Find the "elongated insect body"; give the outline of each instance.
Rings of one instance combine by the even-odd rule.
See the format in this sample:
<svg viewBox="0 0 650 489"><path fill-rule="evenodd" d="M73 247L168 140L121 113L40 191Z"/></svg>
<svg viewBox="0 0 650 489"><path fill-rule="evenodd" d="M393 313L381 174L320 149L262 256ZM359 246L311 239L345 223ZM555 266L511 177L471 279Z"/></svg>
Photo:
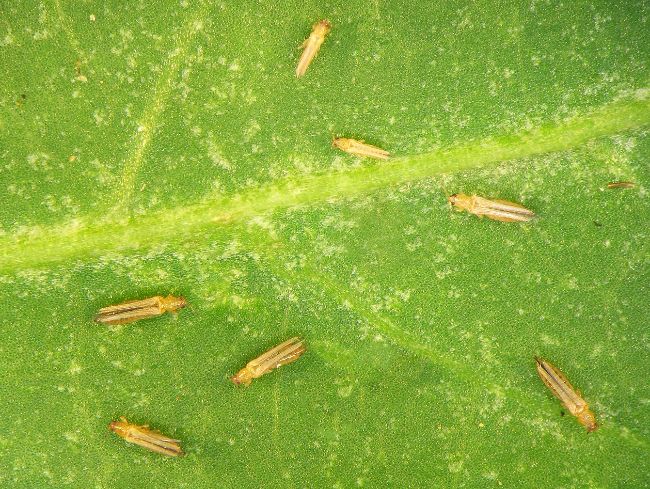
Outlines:
<svg viewBox="0 0 650 489"><path fill-rule="evenodd" d="M566 409L590 432L595 431L598 427L595 416L579 392L571 385L567 379L559 369L549 362L541 358L535 357L538 375L556 397L560 400Z"/></svg>
<svg viewBox="0 0 650 489"><path fill-rule="evenodd" d="M166 297L160 296L155 296L147 299L130 301L115 305L102 308L96 316L94 321L104 324L115 325L128 323L142 319L158 316L166 312L175 312L188 304L183 297L178 297L170 295Z"/></svg>
<svg viewBox="0 0 650 489"><path fill-rule="evenodd" d="M322 20L313 25L312 31L309 37L304 42L302 46L303 50L300 59L296 68L296 77L301 77L305 74L308 67L317 54L327 35L331 29L331 23L327 20Z"/></svg>
<svg viewBox="0 0 650 489"><path fill-rule="evenodd" d="M251 384L252 380L258 378L267 373L284 365L294 362L305 352L305 348L303 340L298 337L294 337L271 349L260 356L247 363L247 365L231 378L232 382L236 385L243 384L247 386Z"/></svg>
<svg viewBox="0 0 650 489"><path fill-rule="evenodd" d="M636 186L634 182L624 181L619 181L615 182L611 182L607 184L607 188L610 189L619 189L617 188L628 189L633 188Z"/></svg>
<svg viewBox="0 0 650 489"><path fill-rule="evenodd" d="M378 147L364 143L363 141L359 141L354 139L340 137L333 139L332 143L334 147L351 154L362 157L367 157L379 159L389 159L390 153Z"/></svg>
<svg viewBox="0 0 650 489"><path fill-rule="evenodd" d="M492 200L474 195L469 196L465 194L454 194L448 197L448 201L460 211L464 210L480 217L484 216L490 219L505 222L526 222L531 220L535 215L533 212L519 204L503 200Z"/></svg>
<svg viewBox="0 0 650 489"><path fill-rule="evenodd" d="M184 454L179 444L179 440L169 438L156 431L150 430L147 425L136 425L128 422L126 418L121 417L119 421L114 421L109 424L109 429L128 442L141 446L149 450L165 455L175 457L184 455Z"/></svg>

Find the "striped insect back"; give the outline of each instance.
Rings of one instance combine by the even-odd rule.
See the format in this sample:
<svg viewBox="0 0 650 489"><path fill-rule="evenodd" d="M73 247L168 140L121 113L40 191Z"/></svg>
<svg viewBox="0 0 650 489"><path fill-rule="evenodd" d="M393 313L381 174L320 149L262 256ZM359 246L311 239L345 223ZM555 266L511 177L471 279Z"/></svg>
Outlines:
<svg viewBox="0 0 650 489"><path fill-rule="evenodd" d="M126 418L121 417L119 421L114 421L109 424L109 429L128 442L145 448L151 451L162 454L167 456L176 457L184 455L179 443L181 441L167 437L156 431L149 429L147 425L137 425L128 422Z"/></svg>
<svg viewBox="0 0 650 489"><path fill-rule="evenodd" d="M519 204L509 201L494 199L496 200L488 199L476 195L454 194L448 197L448 201L460 211L464 210L475 215L503 222L526 222L532 220L535 215L533 212Z"/></svg>
<svg viewBox="0 0 650 489"><path fill-rule="evenodd" d="M269 350L263 354L247 363L247 365L231 378L232 382L237 385L242 384L246 386L250 385L253 380L282 366L296 361L306 350L303 340L298 337L294 337L286 341Z"/></svg>
<svg viewBox="0 0 650 489"><path fill-rule="evenodd" d="M579 422L590 432L596 430L598 426L593 413L586 402L581 395L571 384L559 369L549 362L536 356L536 366L538 374L546 386L550 389L554 396L558 398L569 412L576 417Z"/></svg>
<svg viewBox="0 0 650 489"><path fill-rule="evenodd" d="M306 73L307 69L317 54L327 35L331 29L331 23L327 20L322 20L313 25L311 34L304 42L302 46L303 50L300 59L296 68L296 77L301 77Z"/></svg>
<svg viewBox="0 0 650 489"><path fill-rule="evenodd" d="M390 157L390 153L380 148L354 139L341 137L333 139L333 146L341 150L354 155L362 157L368 157L378 159L387 159Z"/></svg>
<svg viewBox="0 0 650 489"><path fill-rule="evenodd" d="M175 312L188 304L183 297L178 297L170 295L166 297L160 296L155 296L147 299L130 301L115 305L102 308L96 316L95 321L99 323L113 325L124 324L143 319L158 316L166 312Z"/></svg>
<svg viewBox="0 0 650 489"><path fill-rule="evenodd" d="M636 186L634 182L626 181L618 181L616 182L611 182L607 184L607 188L610 189L628 189L635 188L635 185Z"/></svg>

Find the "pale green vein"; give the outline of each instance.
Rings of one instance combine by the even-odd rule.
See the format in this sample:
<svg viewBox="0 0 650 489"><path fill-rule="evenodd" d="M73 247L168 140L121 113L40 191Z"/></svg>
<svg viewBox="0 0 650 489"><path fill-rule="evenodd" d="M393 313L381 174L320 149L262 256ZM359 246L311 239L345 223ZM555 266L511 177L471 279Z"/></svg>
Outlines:
<svg viewBox="0 0 650 489"><path fill-rule="evenodd" d="M55 0L55 7L60 25L66 36L70 44L76 53L79 57L80 61L85 62L87 61L87 57L85 52L82 48L73 30L70 25L61 5L60 0Z"/></svg>
<svg viewBox="0 0 650 489"><path fill-rule="evenodd" d="M151 140L158 121L164 109L173 87L173 83L182 63L187 57L187 53L195 34L201 30L203 25L201 21L205 14L205 3L179 30L173 47L164 61L164 71L159 77L150 102L143 113L134 136L132 149L123 166L122 178L116 191L117 205L116 212L126 212L130 203L133 194L138 171L142 164L144 156Z"/></svg>
<svg viewBox="0 0 650 489"><path fill-rule="evenodd" d="M420 338L415 337L412 333L398 325L385 316L373 311L369 305L359 297L359 293L349 290L346 284L340 283L318 270L308 263L302 265L299 270L294 273L290 272L284 267L281 253L286 250L286 245L282 242L273 240L270 236L265 238L258 234L253 237L247 237L246 244L252 247L253 243L264 242L267 249L272 249L272 253L267 252L262 255L264 264L270 272L290 283L297 284L302 291L306 283L314 284L322 290L342 307L347 309L353 314L360 318L372 329L383 336L385 340L444 368L471 383L479 383L487 387L498 386L493 382L488 384L484 375L477 376L476 370L466 364L426 343ZM324 342L325 352L331 356L331 346ZM347 358L345 356L339 364L338 357L336 363L345 367ZM318 345L319 341L313 342L309 344Z"/></svg>
<svg viewBox="0 0 650 489"><path fill-rule="evenodd" d="M446 173L499 164L504 161L535 157L542 154L574 149L593 139L644 127L650 124L650 100L647 90L640 90L635 98L616 102L585 115L557 124L550 124L531 131L482 140L413 156L396 158L387 162L327 173L286 178L230 196L208 199L200 203L153 212L126 220L99 222L81 218L71 222L49 227L33 227L0 237L0 247L3 251L0 261L0 273L62 261L146 249L173 242L181 242L200 237L200 232L219 226L227 226L256 216L294 207L328 202L334 199L348 198L389 187Z"/></svg>
<svg viewBox="0 0 650 489"><path fill-rule="evenodd" d="M318 272L306 266L300 269L300 276L306 278L322 287L328 294L342 305L345 304L374 330L383 335L391 342L403 348L429 360L433 363L444 367L458 375L470 380L474 374L474 370L462 363L426 344L406 330L397 325L387 317L372 311L370 307L362 301L358 299L358 295L348 290L344 285L336 283L326 275Z"/></svg>
<svg viewBox="0 0 650 489"><path fill-rule="evenodd" d="M274 274L304 290L306 282L316 285L335 301L363 320L370 327L382 335L391 343L445 369L472 386L482 389L491 395L503 390L509 398L515 400L528 411L542 411L542 407L536 404L527 391L515 385L507 385L493 378L484 370L478 370L470 364L460 361L454 356L434 347L383 315L373 311L357 292L350 290L346 284L338 282L309 263L303 264L298 271L290 272L285 268L280 254L285 248L285 243L273 240L271 237L253 236L254 241L265 241L268 249L273 249L273 253L264 253L262 263ZM646 441L623 425L609 419L607 424L617 428L616 434L628 443L638 446L647 447ZM315 347L325 346L325 353L332 359L332 349L328 342L309 340L310 344ZM346 354L340 360L335 353L334 363L348 369L349 360Z"/></svg>
<svg viewBox="0 0 650 489"><path fill-rule="evenodd" d="M284 455L284 445L282 442L280 412L280 402L281 398L280 389L280 382L277 377L273 385L273 396L274 400L273 419L273 441L275 461L278 467L286 467L287 465ZM282 321L278 329L286 337L287 335L288 309L285 309ZM286 480L288 488L290 483L292 488L293 486L290 480Z"/></svg>

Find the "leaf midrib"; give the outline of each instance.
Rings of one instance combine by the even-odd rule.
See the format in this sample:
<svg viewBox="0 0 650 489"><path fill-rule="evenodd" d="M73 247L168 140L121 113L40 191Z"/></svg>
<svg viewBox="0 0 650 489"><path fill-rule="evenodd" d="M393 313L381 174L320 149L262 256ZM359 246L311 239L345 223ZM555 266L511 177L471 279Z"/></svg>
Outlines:
<svg viewBox="0 0 650 489"><path fill-rule="evenodd" d="M640 128L650 124L650 99L646 90L639 90L636 97L612 103L581 117L575 117L565 122L543 126L531 131L477 141L416 155L399 157L384 163L372 163L356 168L311 175L304 175L285 178L229 196L207 199L199 203L160 210L133 217L124 214L122 202L116 214L123 219L95 221L83 217L54 226L26 228L0 237L0 247L4 252L0 260L0 272L12 272L23 268L38 267L67 260L101 256L106 254L145 249L174 240L183 241L201 229L210 226L228 226L256 216L294 207L327 202L336 199L353 197L385 188L442 174L488 166L554 152L566 151L579 147L590 140Z"/></svg>

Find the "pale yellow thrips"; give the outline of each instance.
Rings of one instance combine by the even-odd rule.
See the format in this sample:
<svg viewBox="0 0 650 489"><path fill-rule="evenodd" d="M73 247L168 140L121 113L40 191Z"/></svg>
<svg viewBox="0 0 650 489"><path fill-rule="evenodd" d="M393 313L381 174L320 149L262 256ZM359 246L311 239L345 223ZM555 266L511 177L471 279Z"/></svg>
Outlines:
<svg viewBox="0 0 650 489"><path fill-rule="evenodd" d="M580 392L573 387L559 369L549 362L539 357L535 357L537 370L539 375L542 380L570 413L575 416L580 423L590 432L595 431L598 427L593 413L586 402L581 396Z"/></svg>
<svg viewBox="0 0 650 489"><path fill-rule="evenodd" d="M327 35L331 29L331 23L327 20L322 20L313 25L312 31L309 37L302 44L303 51L301 55L300 59L296 68L296 77L300 77L304 75L308 67L317 54Z"/></svg>
<svg viewBox="0 0 650 489"><path fill-rule="evenodd" d="M237 385L242 384L249 386L253 380L277 368L295 361L305 352L305 347L302 339L298 337L294 337L286 341L269 350L260 356L247 363L247 365L231 378L232 382Z"/></svg>
<svg viewBox="0 0 650 489"><path fill-rule="evenodd" d="M114 421L109 424L109 429L128 442L141 446L149 450L165 455L175 457L184 455L184 454L179 444L181 440L171 439L155 431L149 429L147 425L136 425L128 422L125 417L121 417L119 421Z"/></svg>
<svg viewBox="0 0 650 489"><path fill-rule="evenodd" d="M607 188L610 189L622 188L626 189L633 188L636 186L634 182L624 181L618 181L616 182L611 182L607 184Z"/></svg>
<svg viewBox="0 0 650 489"><path fill-rule="evenodd" d="M341 149L342 151L362 157L367 157L379 159L389 159L390 153L378 147L370 145L358 140L340 137L338 138L334 138L332 143L334 147Z"/></svg>
<svg viewBox="0 0 650 489"><path fill-rule="evenodd" d="M170 295L166 297L160 296L155 296L147 299L130 301L115 305L102 308L96 316L95 321L100 323L113 325L129 323L135 321L160 315L166 312L175 312L188 304L183 297L178 297Z"/></svg>
<svg viewBox="0 0 650 489"><path fill-rule="evenodd" d="M78 59L75 64L75 79L82 82L88 82L87 77L82 74L81 70L82 64L82 60Z"/></svg>
<svg viewBox="0 0 650 489"><path fill-rule="evenodd" d="M530 221L535 215L533 212L519 204L503 200L492 200L474 195L469 196L464 194L454 194L448 197L449 202L461 211L465 210L480 217L484 216L490 219L505 222L523 222Z"/></svg>

